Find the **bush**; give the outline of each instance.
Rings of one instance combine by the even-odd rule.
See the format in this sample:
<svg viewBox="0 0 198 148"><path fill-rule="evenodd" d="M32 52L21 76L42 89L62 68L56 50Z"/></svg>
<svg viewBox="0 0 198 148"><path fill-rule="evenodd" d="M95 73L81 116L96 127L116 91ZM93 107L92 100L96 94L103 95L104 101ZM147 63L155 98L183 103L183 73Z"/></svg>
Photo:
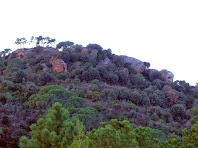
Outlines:
<svg viewBox="0 0 198 148"><path fill-rule="evenodd" d="M131 90L126 88L119 88L121 89L117 89L118 93L118 99L121 100L130 100L131 94Z"/></svg>
<svg viewBox="0 0 198 148"><path fill-rule="evenodd" d="M69 76L69 74L64 72L60 73L57 73L56 75L57 79L65 81Z"/></svg>
<svg viewBox="0 0 198 148"><path fill-rule="evenodd" d="M98 127L99 124L102 120L102 116L97 110L93 108L88 107L86 108L80 108L77 112L72 115L72 118L74 118L78 119L84 124L87 129L88 130L92 130L90 129Z"/></svg>
<svg viewBox="0 0 198 148"><path fill-rule="evenodd" d="M149 94L150 103L152 106L156 106L165 107L163 108L167 107L167 102L165 98L165 94L161 91L157 90L154 92Z"/></svg>
<svg viewBox="0 0 198 148"><path fill-rule="evenodd" d="M124 62L122 57L115 55L114 54L112 62L118 67L124 67Z"/></svg>
<svg viewBox="0 0 198 148"><path fill-rule="evenodd" d="M148 111L149 114L152 115L153 115L155 112L157 116L161 118L162 118L163 112L161 107L157 106L153 106L149 108Z"/></svg>
<svg viewBox="0 0 198 148"><path fill-rule="evenodd" d="M103 48L99 45L97 44L88 44L86 47L86 48L91 50L95 49L99 51L97 52L101 52Z"/></svg>
<svg viewBox="0 0 198 148"><path fill-rule="evenodd" d="M15 86L13 82L8 80L4 80L3 82L2 80L2 85L4 89L4 90L9 91L13 91L15 88Z"/></svg>
<svg viewBox="0 0 198 148"><path fill-rule="evenodd" d="M44 72L40 74L38 78L40 83L42 84L40 85L44 85L48 83L48 82L52 82L54 79L52 75L53 74L51 74L47 72Z"/></svg>
<svg viewBox="0 0 198 148"><path fill-rule="evenodd" d="M122 85L126 85L128 80L128 74L124 72L120 72L118 73L119 79L119 83Z"/></svg>
<svg viewBox="0 0 198 148"><path fill-rule="evenodd" d="M198 106L196 106L192 108L188 110L187 109L187 113L192 117L198 115Z"/></svg>
<svg viewBox="0 0 198 148"><path fill-rule="evenodd" d="M97 68L99 73L101 77L101 78L105 79L107 76L107 72L108 74L106 67L102 66L101 66Z"/></svg>
<svg viewBox="0 0 198 148"><path fill-rule="evenodd" d="M66 104L66 108L83 108L88 107L87 101L83 98L77 97L78 96L73 96L69 98Z"/></svg>
<svg viewBox="0 0 198 148"><path fill-rule="evenodd" d="M12 72L23 68L23 65L21 60L17 58L13 58L15 59L10 60L5 71L6 72Z"/></svg>
<svg viewBox="0 0 198 148"><path fill-rule="evenodd" d="M114 72L110 72L107 74L107 78L106 79L108 83L112 84L116 84L116 81L117 83L119 79L118 75L113 73Z"/></svg>
<svg viewBox="0 0 198 148"><path fill-rule="evenodd" d="M107 125L103 122L100 123L101 126L97 129L93 130L92 132L88 134L88 136L90 140L90 147L111 147L115 148L126 147L141 147L139 148L146 147L153 147L157 145L157 143L154 139L155 134L159 133L158 132L149 128L139 127L134 130L131 124L127 121L126 120L122 121L117 121L116 119L112 119L114 120L111 120L109 125Z"/></svg>
<svg viewBox="0 0 198 148"><path fill-rule="evenodd" d="M30 126L31 132L30 131L31 137L31 139L26 138L28 137L23 136L20 138L19 147L23 148L36 147L67 147L72 143L74 134L75 135L77 135L78 131L76 124L76 121L69 118L69 114L68 110L64 109L61 105L60 103L55 103L50 109L49 108L43 118L38 119L37 123Z"/></svg>
<svg viewBox="0 0 198 148"><path fill-rule="evenodd" d="M90 68L88 72L89 72L89 80L93 80L96 79L100 80L100 76L99 72L97 68Z"/></svg>
<svg viewBox="0 0 198 148"><path fill-rule="evenodd" d="M140 93L136 91L134 91L131 93L131 97L129 99L131 102L137 105L140 105L142 101L141 99L142 97Z"/></svg>
<svg viewBox="0 0 198 148"><path fill-rule="evenodd" d="M33 82L27 82L25 86L25 90L24 88L26 95L26 97L30 97L32 94L36 94L39 90L39 86L38 88Z"/></svg>
<svg viewBox="0 0 198 148"><path fill-rule="evenodd" d="M86 94L88 99L90 99L94 102L99 101L101 98L102 94L99 92L90 92Z"/></svg>
<svg viewBox="0 0 198 148"><path fill-rule="evenodd" d="M34 94L28 98L29 102L29 106L32 108L44 108L49 107L56 102L58 102L64 105L65 105L68 99L72 96L77 96L77 94L73 92L66 90L65 90L61 87L57 85L50 85L46 87L41 89L38 93L39 94Z"/></svg>
<svg viewBox="0 0 198 148"><path fill-rule="evenodd" d="M191 123L194 124L198 121L198 114L197 116L193 116L190 120Z"/></svg>
<svg viewBox="0 0 198 148"><path fill-rule="evenodd" d="M18 71L17 72L13 74L12 81L15 83L22 83L24 79L25 81L26 77L26 73L24 71L20 70Z"/></svg>
<svg viewBox="0 0 198 148"><path fill-rule="evenodd" d="M185 107L181 104L176 104L172 106L171 111L172 114L174 118L178 118L179 117L184 118L185 116L186 111Z"/></svg>

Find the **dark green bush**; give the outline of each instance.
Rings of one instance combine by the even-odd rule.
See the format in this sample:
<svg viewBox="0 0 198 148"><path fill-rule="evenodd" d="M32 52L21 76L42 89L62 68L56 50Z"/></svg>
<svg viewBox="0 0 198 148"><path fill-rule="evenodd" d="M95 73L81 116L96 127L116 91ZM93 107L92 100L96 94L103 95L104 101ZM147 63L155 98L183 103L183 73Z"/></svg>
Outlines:
<svg viewBox="0 0 198 148"><path fill-rule="evenodd" d="M15 83L22 83L24 79L25 81L26 79L26 73L24 71L20 70L18 71L13 74L12 81Z"/></svg>
<svg viewBox="0 0 198 148"><path fill-rule="evenodd" d="M142 100L140 99L142 98L141 94L137 91L133 91L132 93L131 91L131 97L129 99L131 102L137 105L141 105Z"/></svg>
<svg viewBox="0 0 198 148"><path fill-rule="evenodd" d="M111 84L116 84L117 83L119 79L118 75L113 73L114 72L110 72L107 74L106 81Z"/></svg>
<svg viewBox="0 0 198 148"><path fill-rule="evenodd" d="M70 97L67 101L66 106L66 108L83 108L88 107L87 101L83 98L77 97L78 96L74 96Z"/></svg>
<svg viewBox="0 0 198 148"><path fill-rule="evenodd" d="M171 111L172 114L174 118L178 118L179 117L184 118L186 113L186 111L185 107L181 104L176 104L172 106Z"/></svg>
<svg viewBox="0 0 198 148"><path fill-rule="evenodd" d="M47 84L48 82L52 82L54 79L52 75L53 74L51 74L47 72L44 72L40 74L38 78L40 84L43 85Z"/></svg>
<svg viewBox="0 0 198 148"><path fill-rule="evenodd" d="M102 120L102 115L94 108L86 107L88 108L80 108L77 112L72 115L72 117L78 119L84 124L87 129L88 130L92 130L90 129L98 127L99 124Z"/></svg>
<svg viewBox="0 0 198 148"><path fill-rule="evenodd" d="M153 106L159 106L164 108L167 107L167 103L165 95L162 91L157 90L155 91L154 92L149 94L150 104Z"/></svg>

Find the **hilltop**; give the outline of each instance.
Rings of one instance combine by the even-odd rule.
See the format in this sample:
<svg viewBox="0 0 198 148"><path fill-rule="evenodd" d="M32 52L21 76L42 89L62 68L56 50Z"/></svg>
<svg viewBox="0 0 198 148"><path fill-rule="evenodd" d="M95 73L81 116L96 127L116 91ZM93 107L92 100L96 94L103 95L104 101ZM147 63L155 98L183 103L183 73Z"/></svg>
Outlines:
<svg viewBox="0 0 198 148"><path fill-rule="evenodd" d="M159 71L155 69L150 69L150 63L139 60L133 57L124 56L119 56L112 53L111 49L103 49L99 44L90 44L85 47L68 41L58 43L55 49L49 46L45 47L39 41L36 47L30 48L22 48L7 54L2 54L0 58L0 128L1 126L0 134L1 140L0 147L17 147L21 136L25 136L30 137L30 125L37 122L39 118L44 117L46 110L50 109L55 102L59 102L64 108L68 109L69 113L68 117L79 119L85 127L87 132L91 131L95 128L97 129L102 121L108 124L111 119L116 119L121 122L127 120L132 124L133 128L144 127L148 127L159 130L162 134L160 141L167 141L167 137L174 133L179 137L183 136L182 131L184 128L191 129L198 119L198 86L190 86L186 81L174 81L174 74L166 69ZM53 39L48 41L54 42Z"/></svg>

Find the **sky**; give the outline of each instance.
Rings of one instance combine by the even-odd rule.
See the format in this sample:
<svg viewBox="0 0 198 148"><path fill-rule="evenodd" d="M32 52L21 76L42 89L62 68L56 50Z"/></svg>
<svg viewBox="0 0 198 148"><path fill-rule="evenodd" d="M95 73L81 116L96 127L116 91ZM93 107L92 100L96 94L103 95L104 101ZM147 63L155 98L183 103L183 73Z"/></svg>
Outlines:
<svg viewBox="0 0 198 148"><path fill-rule="evenodd" d="M96 43L100 45L105 49L111 48L114 54L125 55L136 58L144 62L145 61L151 64L150 68L159 70L166 69L170 71L174 74L174 80L184 80L194 86L198 81L198 64L197 60L198 42L198 0L111 0L0 0L0 50L7 48L15 50L19 47L14 44L16 38L20 38L24 37L29 41L31 36L48 36L57 40L57 42L66 41L70 41L85 46L91 43Z"/></svg>

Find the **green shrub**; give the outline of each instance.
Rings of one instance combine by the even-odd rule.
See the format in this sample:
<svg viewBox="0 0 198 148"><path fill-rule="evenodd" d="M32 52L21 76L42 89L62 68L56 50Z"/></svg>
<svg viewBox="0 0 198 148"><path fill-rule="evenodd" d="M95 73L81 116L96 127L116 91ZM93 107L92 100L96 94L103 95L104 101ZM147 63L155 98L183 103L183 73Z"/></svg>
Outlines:
<svg viewBox="0 0 198 148"><path fill-rule="evenodd" d="M6 92L4 95L5 98L7 103L11 103L14 99L11 93L10 92Z"/></svg>
<svg viewBox="0 0 198 148"><path fill-rule="evenodd" d="M198 114L197 116L193 116L190 120L190 122L194 124L195 123L198 121Z"/></svg>
<svg viewBox="0 0 198 148"><path fill-rule="evenodd" d="M187 112L191 117L194 116L198 115L198 106L196 106L188 110L187 111Z"/></svg>
<svg viewBox="0 0 198 148"><path fill-rule="evenodd" d="M3 82L2 80L2 86L4 90L9 91L13 91L15 88L15 86L13 82L8 80L4 80Z"/></svg>
<svg viewBox="0 0 198 148"><path fill-rule="evenodd" d="M185 114L186 110L184 106L181 104L176 104L172 106L171 111L172 114L174 118L180 117L183 118Z"/></svg>
<svg viewBox="0 0 198 148"><path fill-rule="evenodd" d="M129 99L131 102L137 105L140 105L142 101L141 100L142 96L141 95L138 91L135 91L131 92L131 97Z"/></svg>
<svg viewBox="0 0 198 148"><path fill-rule="evenodd" d="M149 94L150 104L153 106L167 107L167 103L165 95L162 91L157 90L154 92Z"/></svg>
<svg viewBox="0 0 198 148"><path fill-rule="evenodd" d="M76 125L76 121L69 118L69 114L68 110L64 109L61 105L60 103L55 103L50 109L49 108L43 118L38 119L37 123L30 126L31 132L30 131L31 137L31 139L26 138L28 137L23 136L20 138L19 145L20 148L42 147L46 148L53 147L68 147L73 141L73 136L78 134L78 129Z"/></svg>
<svg viewBox="0 0 198 148"><path fill-rule="evenodd" d="M90 92L86 94L88 96L86 97L90 99L94 102L99 101L101 98L102 94L99 92Z"/></svg>
<svg viewBox="0 0 198 148"><path fill-rule="evenodd" d="M98 104L94 105L93 108L94 108L99 112L103 110L103 106Z"/></svg>
<svg viewBox="0 0 198 148"><path fill-rule="evenodd" d="M48 83L49 82L53 81L54 79L52 75L53 74L51 74L47 72L44 72L40 74L38 78L38 79L42 86L43 85L44 85Z"/></svg>
<svg viewBox="0 0 198 148"><path fill-rule="evenodd" d="M61 87L57 85L50 85L46 87L41 89L38 93L39 94L33 94L33 95L29 97L29 106L32 108L46 108L47 106L49 107L56 102L63 103L61 104L65 105L68 99L72 96L77 96L77 94L73 92L66 90L65 90Z"/></svg>
<svg viewBox="0 0 198 148"><path fill-rule="evenodd" d="M23 65L21 60L17 58L13 58L15 59L10 60L6 68L5 72L7 73L8 72L12 72L23 68Z"/></svg>
<svg viewBox="0 0 198 148"><path fill-rule="evenodd" d="M66 107L69 108L83 108L88 107L87 101L83 98L77 97L78 96L73 96L69 98L66 104Z"/></svg>
<svg viewBox="0 0 198 148"><path fill-rule="evenodd" d="M97 110L93 108L88 107L86 108L80 108L77 112L72 115L72 117L78 119L84 124L87 129L88 130L92 130L90 129L98 127L99 124L102 120L102 116Z"/></svg>
<svg viewBox="0 0 198 148"><path fill-rule="evenodd" d="M12 77L12 81L15 83L22 83L24 79L25 81L26 77L26 73L24 71L20 70L16 72L15 72Z"/></svg>
<svg viewBox="0 0 198 148"><path fill-rule="evenodd" d="M60 73L57 73L56 75L57 79L65 81L69 76L69 74L64 72Z"/></svg>

